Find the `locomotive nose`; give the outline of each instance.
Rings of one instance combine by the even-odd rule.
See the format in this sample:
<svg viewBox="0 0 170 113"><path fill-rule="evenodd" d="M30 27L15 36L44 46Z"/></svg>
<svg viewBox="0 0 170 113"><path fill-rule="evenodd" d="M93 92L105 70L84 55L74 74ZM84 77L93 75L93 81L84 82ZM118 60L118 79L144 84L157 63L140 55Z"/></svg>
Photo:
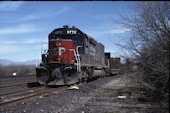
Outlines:
<svg viewBox="0 0 170 113"><path fill-rule="evenodd" d="M51 62L62 63L60 62L67 63L73 63L72 61L74 56L73 52L70 52L69 49L73 49L75 48L72 40L66 39L51 39L53 40L49 40L49 48L50 52L49 57L50 58L49 61Z"/></svg>

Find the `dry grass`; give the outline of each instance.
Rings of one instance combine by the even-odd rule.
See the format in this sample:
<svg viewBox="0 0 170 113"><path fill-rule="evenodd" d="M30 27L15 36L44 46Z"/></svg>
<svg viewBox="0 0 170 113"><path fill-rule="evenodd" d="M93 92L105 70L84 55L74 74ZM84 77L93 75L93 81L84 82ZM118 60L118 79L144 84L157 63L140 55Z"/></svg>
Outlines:
<svg viewBox="0 0 170 113"><path fill-rule="evenodd" d="M35 66L33 65L10 65L8 66L0 66L0 77L5 77L10 76L14 73L16 72L17 74L17 76L28 75L35 75L36 71L35 73Z"/></svg>

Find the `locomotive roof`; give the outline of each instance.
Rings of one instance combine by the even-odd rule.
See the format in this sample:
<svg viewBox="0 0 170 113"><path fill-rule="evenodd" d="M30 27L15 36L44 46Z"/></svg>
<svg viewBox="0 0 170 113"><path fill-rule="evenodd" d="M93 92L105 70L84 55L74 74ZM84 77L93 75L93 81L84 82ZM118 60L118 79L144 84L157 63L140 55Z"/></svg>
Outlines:
<svg viewBox="0 0 170 113"><path fill-rule="evenodd" d="M71 35L75 35L81 33L79 34L84 34L86 37L87 38L91 41L89 42L92 42L94 44L98 43L95 39L83 32L79 29L74 26L71 28L66 25L64 26L62 27L64 28L58 28L53 30L49 35L53 34L60 35L68 35L67 31L72 31L69 33L74 33ZM50 35L49 38L50 39L51 39ZM102 45L103 44L99 43L100 44Z"/></svg>
<svg viewBox="0 0 170 113"><path fill-rule="evenodd" d="M72 30L79 31L76 33L80 33L86 35L86 38L90 38L88 39L92 38L92 37L83 32L79 29L73 26L74 27L70 28L67 26L63 26L63 28L58 28L53 30L49 35L51 34L62 35L68 35L66 34L67 30ZM58 31L62 31L64 33L61 34L58 32L59 33L55 33Z"/></svg>

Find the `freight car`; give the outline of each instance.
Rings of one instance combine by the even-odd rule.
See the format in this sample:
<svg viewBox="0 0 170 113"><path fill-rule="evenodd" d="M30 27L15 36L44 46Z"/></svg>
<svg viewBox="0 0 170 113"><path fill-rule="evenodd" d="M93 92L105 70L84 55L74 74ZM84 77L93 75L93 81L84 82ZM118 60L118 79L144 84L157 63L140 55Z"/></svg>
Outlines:
<svg viewBox="0 0 170 113"><path fill-rule="evenodd" d="M82 81L96 77L109 75L109 60L106 56L105 52L104 51L104 45L103 45L79 29L73 26L71 28L65 25L61 28L54 29L49 35L48 38L48 50L47 52L42 54L42 62L39 67L36 68L36 72L37 80L40 84L53 85L69 85L77 82Z"/></svg>
<svg viewBox="0 0 170 113"><path fill-rule="evenodd" d="M112 75L121 74L123 71L121 63L121 58L119 57L115 57L113 58L109 56L111 56L110 53L106 52L108 53L105 53L106 60L107 58L109 60L108 64L109 62L109 75Z"/></svg>

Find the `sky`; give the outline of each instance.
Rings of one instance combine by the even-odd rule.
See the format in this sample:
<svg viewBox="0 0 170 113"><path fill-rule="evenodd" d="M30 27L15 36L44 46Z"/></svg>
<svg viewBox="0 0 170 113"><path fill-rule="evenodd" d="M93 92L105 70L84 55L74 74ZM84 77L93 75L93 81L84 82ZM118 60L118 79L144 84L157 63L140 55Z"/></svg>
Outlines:
<svg viewBox="0 0 170 113"><path fill-rule="evenodd" d="M0 59L6 59L16 61L24 61L36 59L41 59L41 43L44 42L48 42L48 34L56 28L64 27L62 25L67 25L71 27L75 26L79 29L95 39L96 40L101 43L105 46L105 51L110 52L112 57L119 57L121 52L120 48L115 43L124 43L128 38L128 34L130 34L130 30L116 23L112 20L119 20L121 15L126 15L130 12L128 6L129 2L117 1L119 2L113 1L104 1L100 2L94 1L85 1L77 2L79 1L65 2L58 1L52 2L53 1L47 2L39 2L35 1L29 2L23 1L7 2L3 1L5 2L0 2ZM44 43L43 48L48 46Z"/></svg>

